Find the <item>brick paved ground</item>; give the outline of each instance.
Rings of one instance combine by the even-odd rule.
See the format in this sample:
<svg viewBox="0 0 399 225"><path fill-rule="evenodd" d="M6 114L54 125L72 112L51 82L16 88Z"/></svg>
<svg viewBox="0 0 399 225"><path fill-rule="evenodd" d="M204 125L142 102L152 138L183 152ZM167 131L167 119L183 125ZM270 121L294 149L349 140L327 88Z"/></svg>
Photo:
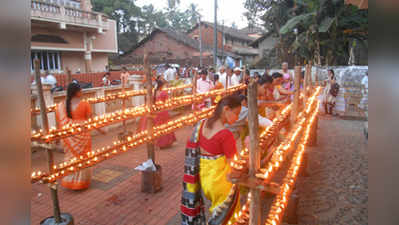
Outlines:
<svg viewBox="0 0 399 225"><path fill-rule="evenodd" d="M191 127L186 127L176 132L178 141L172 148L165 150L156 150L156 162L162 166L163 189L159 193L153 194L146 194L141 192L141 174L133 169L147 159L147 155L145 145L125 153L94 167L94 178L90 189L83 191L72 191L59 187L59 194L61 211L71 213L75 221L75 225L151 225L166 224L177 215L180 201L181 194L184 156L184 148L186 140L192 129ZM52 204L49 190L46 185L38 184L33 184L32 189L31 212L31 224L39 224L42 219L52 215ZM116 138L118 131L111 131L105 136L95 136L93 139L93 148L100 147L113 142ZM45 152L37 152L32 155L32 168L46 168L45 159ZM55 161L61 161L63 157L63 153L55 153Z"/></svg>
<svg viewBox="0 0 399 225"><path fill-rule="evenodd" d="M191 132L192 127L186 127L176 132L178 141L172 148L165 150L156 150L156 160L162 167L163 188L161 192L154 194L146 194L141 192L141 174L133 169L147 158L145 146L129 151L105 162L93 168L94 174L91 188L84 191L72 191L59 188L59 194L61 211L71 213L75 220L75 225L180 225L180 216L178 212L180 201L184 154L184 145ZM329 117L321 116L319 122L318 145L309 149L309 177L298 179L298 185L299 203L297 212L299 224L367 224L367 146L362 132L363 122L342 120L336 117ZM33 184L32 189L31 212L31 224L39 224L41 220L52 215L52 205L47 185ZM93 141L94 149L110 144L116 138L119 130L109 132L106 136L94 136ZM37 152L32 155L32 165L33 169L46 168L45 159L45 152ZM62 161L63 153L55 153L55 161ZM264 199L264 218L267 214L267 203L268 199Z"/></svg>

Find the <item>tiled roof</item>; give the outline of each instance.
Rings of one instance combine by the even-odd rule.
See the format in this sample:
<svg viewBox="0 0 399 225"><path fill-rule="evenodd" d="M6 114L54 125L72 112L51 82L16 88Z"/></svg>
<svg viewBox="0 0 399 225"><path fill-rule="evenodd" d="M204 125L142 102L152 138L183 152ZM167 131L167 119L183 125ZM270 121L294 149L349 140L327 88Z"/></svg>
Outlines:
<svg viewBox="0 0 399 225"><path fill-rule="evenodd" d="M130 50L123 55L126 55L130 53L136 49L149 40L157 33L160 32L164 33L171 38L175 40L193 48L199 51L200 49L199 45L199 41L196 40L191 38L187 35L183 33L178 32L168 28L163 28L157 27L159 28L155 28L153 32L142 40L135 46ZM230 56L234 58L241 58L241 56L240 56L228 51L224 51L224 55ZM210 46L208 46L204 44L202 46L202 50L205 51L211 51L214 49ZM221 49L218 49L218 55L219 57L221 53Z"/></svg>
<svg viewBox="0 0 399 225"><path fill-rule="evenodd" d="M242 40L249 41L254 41L256 38L251 37L246 34L246 33L234 28L220 25L217 26L218 31L222 32L226 35ZM201 21L201 23L206 25L207 26L213 27L214 25L214 23L203 21ZM197 24L187 33L189 33L194 30L198 27L198 24Z"/></svg>

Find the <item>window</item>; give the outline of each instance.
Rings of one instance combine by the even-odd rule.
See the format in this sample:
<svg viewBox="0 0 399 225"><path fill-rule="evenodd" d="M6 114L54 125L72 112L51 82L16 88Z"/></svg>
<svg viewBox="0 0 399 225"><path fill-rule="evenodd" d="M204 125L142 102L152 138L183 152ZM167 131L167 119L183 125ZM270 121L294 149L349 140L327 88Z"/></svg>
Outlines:
<svg viewBox="0 0 399 225"><path fill-rule="evenodd" d="M45 71L43 70L56 71L60 71L61 69L61 56L60 52L46 51L32 51L31 54L31 70L33 73L34 69L34 59L39 59L40 61L40 70Z"/></svg>

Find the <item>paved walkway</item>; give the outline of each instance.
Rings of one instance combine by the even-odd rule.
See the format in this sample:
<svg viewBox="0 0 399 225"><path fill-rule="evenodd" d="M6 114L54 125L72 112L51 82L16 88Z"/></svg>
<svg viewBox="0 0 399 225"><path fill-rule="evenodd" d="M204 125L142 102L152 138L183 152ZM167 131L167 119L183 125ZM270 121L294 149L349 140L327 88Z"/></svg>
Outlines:
<svg viewBox="0 0 399 225"><path fill-rule="evenodd" d="M299 224L308 225L364 225L368 224L368 170L367 143L363 133L364 121L359 121L343 120L336 117L329 117L321 116L319 121L318 142L317 147L309 148L309 172L310 176L299 181L298 185L299 197L298 212L297 210Z"/></svg>
<svg viewBox="0 0 399 225"><path fill-rule="evenodd" d="M176 132L178 141L172 148L165 150L160 150L156 151L156 162L162 166L163 190L155 194L146 194L141 192L141 174L133 169L147 159L147 155L145 145L125 153L94 167L92 184L90 189L82 191L72 191L59 187L59 194L61 211L71 213L75 221L75 225L156 225L165 224L175 216L178 212L181 195L185 144L188 136L191 133L192 127L186 127ZM38 184L33 184L32 189L31 212L31 224L38 225L42 219L52 215L52 204L49 190L46 185ZM94 137L93 142L94 148L102 146L111 143L115 138L118 131L112 131L106 137L98 136ZM45 152L35 152L32 157L32 168L46 168ZM62 161L63 153L57 153L55 157L56 161Z"/></svg>
<svg viewBox="0 0 399 225"><path fill-rule="evenodd" d="M104 162L93 168L93 177L91 189L83 191L70 191L60 187L59 192L61 211L71 213L75 221L75 225L180 225L180 216L179 211L182 183L185 143L191 132L191 126L176 131L178 141L171 149L156 151L156 160L162 167L163 190L155 194L146 194L141 192L141 174L133 169L147 158L145 145ZM298 179L298 186L299 202L297 211L299 224L308 225L346 225L367 224L367 187L368 177L367 144L363 135L363 122L357 121L342 120L335 117L327 117L321 116L319 122L318 143L317 147L309 148L309 177ZM52 215L52 205L48 186L39 184L32 184L31 214L31 224L38 225L42 219ZM94 149L110 144L117 137L118 129L108 133L105 137L100 135L93 138L93 145ZM37 152L32 155L32 168L37 169L46 168L46 152ZM62 161L63 153L55 153L56 162ZM263 211L265 216L268 210L266 206Z"/></svg>

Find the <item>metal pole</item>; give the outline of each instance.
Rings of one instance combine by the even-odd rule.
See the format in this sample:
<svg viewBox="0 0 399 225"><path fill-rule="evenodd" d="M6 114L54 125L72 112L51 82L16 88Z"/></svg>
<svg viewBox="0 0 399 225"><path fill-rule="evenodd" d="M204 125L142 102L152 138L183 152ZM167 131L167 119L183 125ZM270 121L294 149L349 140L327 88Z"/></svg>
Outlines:
<svg viewBox="0 0 399 225"><path fill-rule="evenodd" d="M214 51L213 55L214 61L214 68L216 68L217 64L217 43L218 45L217 40L217 0L215 0L214 3Z"/></svg>
<svg viewBox="0 0 399 225"><path fill-rule="evenodd" d="M146 102L148 108L149 107L152 111L152 106L154 101L153 97L152 88L153 90L152 83L152 78L151 69L148 60L149 55L146 52L144 55L144 67L146 78L147 85L146 83L147 93L146 97L147 103ZM155 159L154 142L152 141L148 143L147 144L147 152L148 158L153 160L154 164L155 164ZM147 126L148 136L152 138L153 132L153 120L151 116L152 112L151 111L148 117L147 122Z"/></svg>
<svg viewBox="0 0 399 225"><path fill-rule="evenodd" d="M203 64L202 63L202 37L201 26L201 22L200 17L198 17L199 29L199 40L200 56L200 66L201 68Z"/></svg>
<svg viewBox="0 0 399 225"><path fill-rule="evenodd" d="M224 19L222 22L222 44L221 53L222 65L224 65Z"/></svg>
<svg viewBox="0 0 399 225"><path fill-rule="evenodd" d="M256 173L260 167L260 154L258 145L259 141L258 130L258 117L257 94L257 83L253 80L249 83L248 92L248 111L249 109L248 118L248 122L250 139L249 160L249 177L254 179ZM261 221L261 203L260 190L251 187L250 192L252 199L250 203L250 216L249 225L259 225Z"/></svg>
<svg viewBox="0 0 399 225"><path fill-rule="evenodd" d="M40 61L36 58L34 62L35 68L35 79L38 91L38 97L40 108L40 112L42 120L43 129L45 133L48 133L49 129L48 117L47 116L46 107L43 94L43 89L40 76ZM58 197L56 185L52 185L54 186L50 187L52 202L53 202L53 206L54 218L57 224L62 222L61 221L60 210ZM49 168L49 172L52 173L54 164L54 161L53 154L51 150L47 149L48 164Z"/></svg>

